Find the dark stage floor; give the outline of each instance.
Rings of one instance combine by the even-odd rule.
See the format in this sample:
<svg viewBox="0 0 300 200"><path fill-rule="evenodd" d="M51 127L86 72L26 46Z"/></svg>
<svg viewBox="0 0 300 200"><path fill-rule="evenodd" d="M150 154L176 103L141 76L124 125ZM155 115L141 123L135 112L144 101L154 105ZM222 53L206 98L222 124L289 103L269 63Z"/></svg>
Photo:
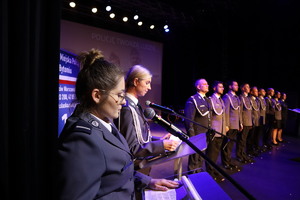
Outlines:
<svg viewBox="0 0 300 200"><path fill-rule="evenodd" d="M272 149L263 153L259 156L254 158L255 162L252 164L240 164L236 161L234 161L242 167L241 172L232 172L222 168L233 180L250 194L257 200L300 200L300 138L296 138L285 136L284 138L286 142L281 144L278 146L273 146ZM154 178L161 178L174 179L174 160L152 166L151 176ZM238 189L228 179L218 185L234 200L239 200L248 199L247 196ZM167 133L165 130L156 124L151 124L152 135L160 136ZM183 158L183 175L185 175L187 168L187 156ZM220 166L220 162L218 161L218 165Z"/></svg>

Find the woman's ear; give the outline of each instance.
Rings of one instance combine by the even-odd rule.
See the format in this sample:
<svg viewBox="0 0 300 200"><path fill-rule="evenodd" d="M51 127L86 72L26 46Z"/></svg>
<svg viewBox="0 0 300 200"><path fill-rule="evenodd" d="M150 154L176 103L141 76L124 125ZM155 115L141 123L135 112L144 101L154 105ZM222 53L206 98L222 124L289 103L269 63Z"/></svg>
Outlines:
<svg viewBox="0 0 300 200"><path fill-rule="evenodd" d="M135 87L138 85L139 79L138 78L134 78L133 83Z"/></svg>
<svg viewBox="0 0 300 200"><path fill-rule="evenodd" d="M97 104L98 103L100 102L101 98L101 94L99 90L100 89L93 89L92 91L92 95L91 93L93 101Z"/></svg>

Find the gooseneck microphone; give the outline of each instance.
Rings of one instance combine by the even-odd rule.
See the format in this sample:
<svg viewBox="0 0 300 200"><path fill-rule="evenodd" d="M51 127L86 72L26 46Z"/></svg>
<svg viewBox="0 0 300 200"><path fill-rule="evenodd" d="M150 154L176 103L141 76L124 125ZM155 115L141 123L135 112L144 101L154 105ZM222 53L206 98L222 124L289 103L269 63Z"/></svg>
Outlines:
<svg viewBox="0 0 300 200"><path fill-rule="evenodd" d="M148 100L145 102L146 105L155 109L161 110L162 112L169 113L175 113L175 111L167 107L162 106L154 103Z"/></svg>
<svg viewBox="0 0 300 200"><path fill-rule="evenodd" d="M188 138L189 140L189 136L187 135L178 128L172 124L162 118L156 114L154 110L151 108L147 108L144 110L144 114L147 119L151 119L156 123L160 125L166 129L169 132L175 136L181 139L183 138L187 140Z"/></svg>

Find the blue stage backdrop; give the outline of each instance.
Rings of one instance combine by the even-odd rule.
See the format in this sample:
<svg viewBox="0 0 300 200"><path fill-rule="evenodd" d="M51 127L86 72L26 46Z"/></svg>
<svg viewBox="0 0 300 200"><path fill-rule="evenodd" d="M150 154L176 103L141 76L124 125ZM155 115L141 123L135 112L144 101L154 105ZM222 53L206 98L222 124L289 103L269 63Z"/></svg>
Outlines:
<svg viewBox="0 0 300 200"><path fill-rule="evenodd" d="M74 110L76 103L74 102L76 98L75 91L75 85L77 76L80 69L79 64L76 59L76 55L61 48L60 52L59 75L59 100L58 104L59 108L58 127L58 135L60 134L63 128L67 118L71 115Z"/></svg>

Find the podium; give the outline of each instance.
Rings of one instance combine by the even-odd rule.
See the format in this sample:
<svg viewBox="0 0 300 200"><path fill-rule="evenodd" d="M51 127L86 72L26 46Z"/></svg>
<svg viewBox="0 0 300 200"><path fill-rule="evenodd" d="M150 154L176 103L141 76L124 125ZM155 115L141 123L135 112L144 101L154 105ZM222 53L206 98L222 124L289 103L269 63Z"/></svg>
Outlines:
<svg viewBox="0 0 300 200"><path fill-rule="evenodd" d="M214 163L206 157L206 156L202 151L207 148L206 139L206 134L200 134L190 138L181 144L176 151L171 153L153 157L149 158L151 159L146 159L141 162L139 166L142 168L151 166L155 164L160 164L167 161L175 159L180 159L184 156L190 155L197 152L202 156L214 167L229 181L242 193L249 199L255 199L250 193L241 186L229 175L220 168ZM204 195L205 199L231 199L227 195L219 186L208 173L201 172L194 175L198 177L196 178L193 177L193 175L188 175L194 183L193 184L199 193L200 195ZM182 199L182 192L184 196L184 191L180 191L180 187L176 192L175 196L179 196L175 199L183 200L187 200L186 198ZM212 192L208 192L205 190L212 190ZM223 197L215 197L219 195ZM202 181L206 182L203 185ZM204 176L201 178L198 176ZM219 192L215 192L216 189ZM178 176L181 177L181 174ZM178 179L181 180L181 178ZM152 195L147 195L150 196ZM162 198L157 198L160 199Z"/></svg>
<svg viewBox="0 0 300 200"><path fill-rule="evenodd" d="M149 159L145 159L140 162L139 165L140 168L144 168L149 167L153 165L162 163L171 160L179 158L196 153L193 149L192 149L184 142L182 142L177 148L175 151L171 152L166 152L165 154L161 154L150 158ZM206 149L207 148L206 139L206 134L204 133L202 133L189 138L189 142L190 141L202 151Z"/></svg>
<svg viewBox="0 0 300 200"><path fill-rule="evenodd" d="M229 200L231 199L224 191L215 181L207 172L202 172L194 174L188 175L189 180L190 179L198 193L203 200L214 200L218 199L223 200ZM176 189L176 199L179 200L186 199L187 193L187 192L184 187L179 187L181 188Z"/></svg>
<svg viewBox="0 0 300 200"><path fill-rule="evenodd" d="M144 168L149 167L153 165L159 164L172 160L177 159L174 163L174 169L177 174L178 174L178 178L181 179L182 169L182 157L190 155L196 153L191 147L184 142L182 142L177 148L175 151L171 152L166 152L165 154L161 154L157 156L151 157L152 158L142 160L139 164L139 168ZM189 140L190 141L202 151L206 149L207 147L206 139L206 135L207 134L203 133L190 137Z"/></svg>

